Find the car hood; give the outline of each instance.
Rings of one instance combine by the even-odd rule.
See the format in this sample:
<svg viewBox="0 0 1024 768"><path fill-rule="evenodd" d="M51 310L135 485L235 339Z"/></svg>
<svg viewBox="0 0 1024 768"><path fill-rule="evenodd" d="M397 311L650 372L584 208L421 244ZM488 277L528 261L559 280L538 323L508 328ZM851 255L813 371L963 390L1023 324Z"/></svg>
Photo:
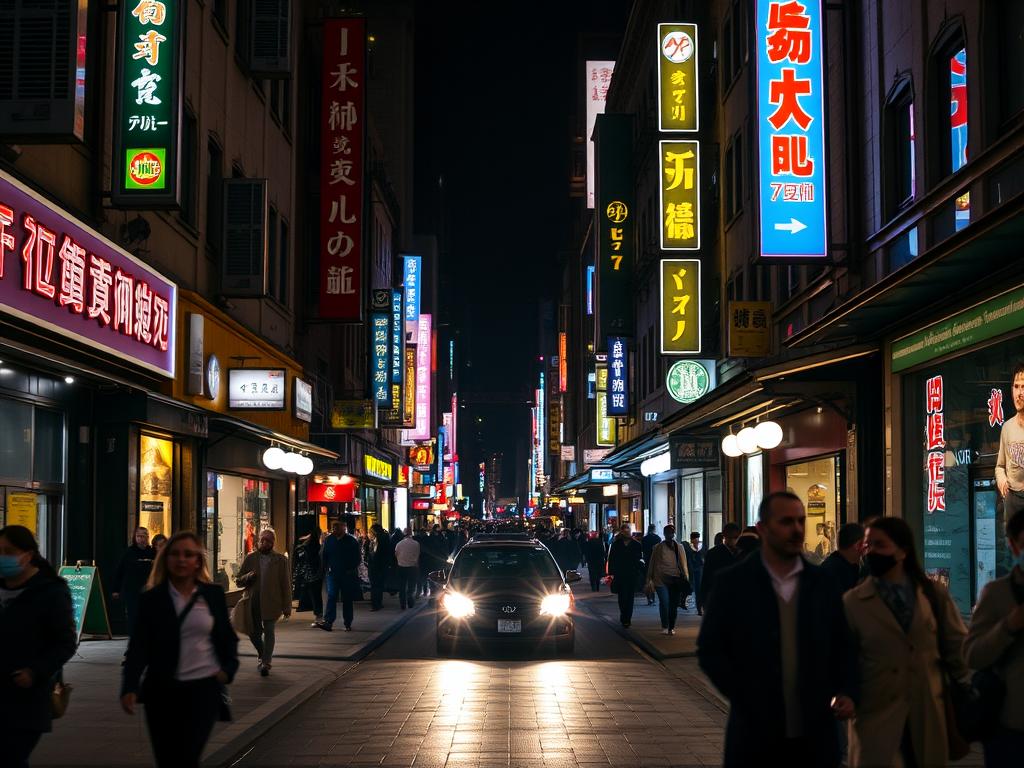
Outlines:
<svg viewBox="0 0 1024 768"><path fill-rule="evenodd" d="M556 593L563 587L563 580L553 577L548 579L523 579L519 578L501 579L465 579L453 578L448 581L447 588L476 600L499 596L504 597L513 596L523 599L535 598L539 600L546 595Z"/></svg>

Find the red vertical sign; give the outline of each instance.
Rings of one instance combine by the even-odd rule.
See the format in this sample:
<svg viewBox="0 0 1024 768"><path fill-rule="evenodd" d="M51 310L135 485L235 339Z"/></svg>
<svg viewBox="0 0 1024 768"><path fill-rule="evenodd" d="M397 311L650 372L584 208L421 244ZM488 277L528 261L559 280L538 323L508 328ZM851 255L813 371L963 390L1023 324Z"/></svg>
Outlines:
<svg viewBox="0 0 1024 768"><path fill-rule="evenodd" d="M363 246L365 95L365 20L357 18L325 19L323 45L320 188L321 198L319 280L319 316L325 319L355 321L362 320L362 256Z"/></svg>

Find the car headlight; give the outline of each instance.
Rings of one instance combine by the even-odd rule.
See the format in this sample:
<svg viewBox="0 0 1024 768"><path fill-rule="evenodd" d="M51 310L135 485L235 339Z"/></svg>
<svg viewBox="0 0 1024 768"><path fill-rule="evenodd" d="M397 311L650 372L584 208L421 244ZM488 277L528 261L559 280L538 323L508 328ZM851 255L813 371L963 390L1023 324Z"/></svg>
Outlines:
<svg viewBox="0 0 1024 768"><path fill-rule="evenodd" d="M541 604L540 614L557 617L565 615L570 610L570 598L568 594L552 594L544 597Z"/></svg>
<svg viewBox="0 0 1024 768"><path fill-rule="evenodd" d="M451 617L459 619L474 615L475 613L475 606L472 600L466 596L451 592L446 592L442 597L442 604Z"/></svg>

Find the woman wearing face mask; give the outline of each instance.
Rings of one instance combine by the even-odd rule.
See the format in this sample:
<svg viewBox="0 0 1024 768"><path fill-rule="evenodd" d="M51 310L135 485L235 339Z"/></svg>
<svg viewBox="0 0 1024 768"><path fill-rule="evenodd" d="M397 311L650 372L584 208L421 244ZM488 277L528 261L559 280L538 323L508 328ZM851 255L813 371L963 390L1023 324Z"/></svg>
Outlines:
<svg viewBox="0 0 1024 768"><path fill-rule="evenodd" d="M69 590L66 584L40 554L33 534L23 526L11 525L0 529L0 676L0 763L18 768L27 767L29 756L43 733L51 731L51 709L50 698L55 676L76 650L76 637Z"/></svg>
<svg viewBox="0 0 1024 768"><path fill-rule="evenodd" d="M904 520L886 517L867 523L865 562L871 575L843 596L844 606L859 664L860 694L850 732L849 765L853 768L864 766L904 766L908 768L930 768L948 765L947 729L943 695L943 669L960 681L969 675L960 650L966 631L959 613L945 588L927 577L918 563L913 533Z"/></svg>
<svg viewBox="0 0 1024 768"><path fill-rule="evenodd" d="M688 586L689 576L686 557L682 547L675 539L675 526L667 525L663 528L664 540L654 546L647 571L647 583L657 593L663 634L674 635L678 609L681 599L681 592L685 582Z"/></svg>

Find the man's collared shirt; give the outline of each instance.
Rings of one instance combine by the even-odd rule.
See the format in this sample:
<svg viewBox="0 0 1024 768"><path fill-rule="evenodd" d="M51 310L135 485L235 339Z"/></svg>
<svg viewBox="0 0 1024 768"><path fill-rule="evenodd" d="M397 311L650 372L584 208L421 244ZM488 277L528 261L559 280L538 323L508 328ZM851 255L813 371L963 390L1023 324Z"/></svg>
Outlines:
<svg viewBox="0 0 1024 768"><path fill-rule="evenodd" d="M798 556L790 572L781 577L777 576L771 567L765 562L762 553L762 561L771 579L773 587L777 595L784 601L788 603L791 601L797 589L799 581L799 576L804 568L803 556Z"/></svg>

